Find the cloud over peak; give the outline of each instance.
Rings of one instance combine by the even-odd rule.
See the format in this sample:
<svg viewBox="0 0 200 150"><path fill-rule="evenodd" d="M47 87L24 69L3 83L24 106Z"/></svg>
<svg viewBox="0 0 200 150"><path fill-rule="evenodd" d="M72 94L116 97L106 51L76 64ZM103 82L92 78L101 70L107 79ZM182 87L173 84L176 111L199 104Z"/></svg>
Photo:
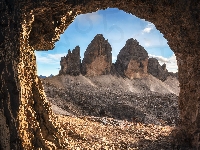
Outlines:
<svg viewBox="0 0 200 150"><path fill-rule="evenodd" d="M142 34L147 33L151 33L149 32L155 28L155 25L152 23L148 22L147 26L142 30Z"/></svg>
<svg viewBox="0 0 200 150"><path fill-rule="evenodd" d="M61 57L66 56L67 53L57 54L41 54L40 52L36 52L36 58L37 62L45 64L59 64Z"/></svg>
<svg viewBox="0 0 200 150"><path fill-rule="evenodd" d="M162 56L158 56L149 54L149 57L152 58L156 58L159 62L161 65L165 63L167 68L169 72L175 72L173 73L178 72L178 69L176 57L174 54L172 56L168 58L166 58Z"/></svg>

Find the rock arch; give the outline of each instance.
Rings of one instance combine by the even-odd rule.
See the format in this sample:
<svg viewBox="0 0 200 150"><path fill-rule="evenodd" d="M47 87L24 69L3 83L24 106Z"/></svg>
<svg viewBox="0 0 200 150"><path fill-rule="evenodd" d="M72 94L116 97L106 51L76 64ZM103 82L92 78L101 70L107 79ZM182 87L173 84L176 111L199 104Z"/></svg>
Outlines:
<svg viewBox="0 0 200 150"><path fill-rule="evenodd" d="M200 81L198 81L200 77L200 16L200 2L192 0L185 1L177 0L179 1L132 0L123 1L119 0L113 1L108 0L98 1L89 0L85 1L80 0L74 1L66 1L62 0L52 1L39 1L31 0L28 2L10 1L4 0L0 2L0 80L0 131L1 135L5 135L4 139L0 138L0 149L22 149L45 148L54 147L61 148L65 146L64 131L60 117L53 114L46 99L41 82L36 75L36 64L34 50L47 50L53 48L55 41L59 40L59 35L62 34L67 27L73 20L76 15L92 12L109 7L118 8L151 22L155 24L156 28L161 32L168 41L169 46L174 52L177 58L179 70L180 88L179 104L181 119L179 127L180 131L176 135L185 136L185 140L195 148L199 148L200 118L199 106L200 100Z"/></svg>

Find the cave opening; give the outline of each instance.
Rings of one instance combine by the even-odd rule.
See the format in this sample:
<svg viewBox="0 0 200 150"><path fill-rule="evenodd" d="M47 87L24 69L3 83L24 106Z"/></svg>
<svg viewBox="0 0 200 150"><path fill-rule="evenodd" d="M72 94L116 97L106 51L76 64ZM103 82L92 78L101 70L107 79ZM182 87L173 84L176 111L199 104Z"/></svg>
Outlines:
<svg viewBox="0 0 200 150"><path fill-rule="evenodd" d="M86 14L78 15L61 36L60 40L55 44L55 48L46 52L35 50L38 74L44 84L44 88L48 99L52 104L53 111L57 114L83 116L108 117L121 120L136 121L161 125L173 125L177 124L178 118L178 96L179 92L177 70L176 57L169 47L166 40L153 24L116 8L109 8L105 10L99 10L95 12Z"/></svg>
<svg viewBox="0 0 200 150"><path fill-rule="evenodd" d="M199 149L199 85L199 51L199 17L195 17L199 12L199 1L148 1L139 1L135 0L131 1L71 1L55 1L57 2L41 1L43 2L35 1L23 2L13 1L0 3L2 8L1 27L1 55L0 66L1 78L0 82L1 112L0 118L1 134L5 135L0 140L0 148L13 149L62 149L94 147L94 149L111 148L115 149L140 148L144 148L145 144L147 148L156 149L162 149L164 147L168 149L190 149L188 148ZM78 14L83 14L107 8L109 7L121 9L153 23L159 31L163 33L164 37L168 40L168 44L175 54L177 60L180 89L178 105L180 112L180 122L176 129L179 130L173 134L176 136L172 145L166 133L167 128L153 126L155 130L151 130L153 133L161 130L162 135L166 137L161 142L160 135L156 135L156 138L150 134L146 135L149 131L149 126L141 126L145 131L145 138L135 141L136 138L131 138L131 134L138 135L135 131L144 132L135 126L129 135L123 130L117 130L111 126L104 128L97 123L91 122L88 123L87 118L72 118L52 113L51 107L46 99L41 81L37 75L36 61L34 50L48 50L53 49L55 41L58 41L60 36ZM132 140L126 141L128 135ZM100 111L102 116L107 112ZM160 67L165 70L165 64ZM110 137L104 136L109 133ZM17 86L16 90L12 89ZM125 73L130 75L130 72Z"/></svg>

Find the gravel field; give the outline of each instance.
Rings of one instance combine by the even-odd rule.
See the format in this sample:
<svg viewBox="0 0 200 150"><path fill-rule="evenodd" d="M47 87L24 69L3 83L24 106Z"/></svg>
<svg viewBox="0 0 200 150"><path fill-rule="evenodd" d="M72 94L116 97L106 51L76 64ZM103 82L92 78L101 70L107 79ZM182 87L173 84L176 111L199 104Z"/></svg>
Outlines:
<svg viewBox="0 0 200 150"><path fill-rule="evenodd" d="M86 116L103 117L107 117L119 120L134 121L149 124L147 123L158 125L169 125L173 126L177 124L179 116L178 115L178 93L179 89L177 84L178 82L173 78L166 80L166 83L159 80L150 75L148 78L142 79L138 79L132 80L120 78L114 76L108 75L89 78L82 76L78 76L74 77L70 76L57 76L49 78L43 79L44 87L48 99L52 104L52 106L54 113L59 114L75 116Z"/></svg>
<svg viewBox="0 0 200 150"><path fill-rule="evenodd" d="M187 144L183 145L178 145L174 137L175 134L178 130L176 126L179 120L178 105L179 83L176 78L168 77L168 79L163 82L150 75L146 78L130 80L126 78L120 78L109 75L99 76L91 78L80 75L75 77L66 75L66 76L61 75L42 79L46 96L49 101L52 105L52 109L54 114L58 115L61 120L64 124L62 126L67 137L68 144L65 149L79 149L124 150L190 150ZM182 135L177 139L182 140Z"/></svg>

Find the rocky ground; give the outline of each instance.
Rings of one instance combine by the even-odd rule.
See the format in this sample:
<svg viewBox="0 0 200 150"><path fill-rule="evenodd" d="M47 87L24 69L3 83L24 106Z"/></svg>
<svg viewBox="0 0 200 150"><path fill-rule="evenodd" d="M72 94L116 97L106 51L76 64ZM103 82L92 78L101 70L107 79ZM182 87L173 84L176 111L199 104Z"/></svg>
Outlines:
<svg viewBox="0 0 200 150"><path fill-rule="evenodd" d="M168 77L168 79L163 82L150 75L147 78L130 80L126 78L121 78L110 75L105 75L93 77L86 77L81 75L77 76L61 75L42 79L47 98L52 104L53 113L63 115L69 117L70 123L77 119L82 121L87 124L87 128L91 130L95 130L94 123L98 126L102 133L96 133L97 131L89 131L95 133L93 136L97 135L98 137L96 142L92 141L97 138L90 137L90 142L97 143L102 142L105 144L106 138L107 140L109 149L117 149L114 145L118 144L123 147L119 148L120 149L172 149L172 141L171 132L175 127L179 120L178 111L178 96L179 92L178 81L176 78ZM86 129L82 129L84 136L88 137L88 131L83 131ZM76 135L79 127L77 127L76 131ZM113 130L113 134L109 132ZM117 140L111 139L113 138L117 138ZM88 147L86 145L82 147Z"/></svg>
<svg viewBox="0 0 200 150"><path fill-rule="evenodd" d="M176 128L169 126L163 126L151 124L147 124L131 122L126 121L122 120L117 122L111 118L104 118L86 117L76 117L66 116L62 120L66 123L62 125L65 131L68 136L67 140L69 145L66 145L64 149L73 150L98 150L96 149L103 150L166 150L179 149L175 144L174 145L172 131ZM189 150L188 148L184 150Z"/></svg>
<svg viewBox="0 0 200 150"><path fill-rule="evenodd" d="M52 103L54 112L58 114L82 116L108 117L121 120L133 121L134 120L139 122L156 124L157 125L165 124L166 125L175 125L178 120L178 86L172 86L169 84L175 84L174 78L167 80L166 79L166 83L159 80L151 76L145 79L132 80L115 77L110 75L106 75L97 77L93 77L87 78L81 75L76 77L68 76L57 76L49 78L43 79L44 86L45 90L48 100Z"/></svg>

